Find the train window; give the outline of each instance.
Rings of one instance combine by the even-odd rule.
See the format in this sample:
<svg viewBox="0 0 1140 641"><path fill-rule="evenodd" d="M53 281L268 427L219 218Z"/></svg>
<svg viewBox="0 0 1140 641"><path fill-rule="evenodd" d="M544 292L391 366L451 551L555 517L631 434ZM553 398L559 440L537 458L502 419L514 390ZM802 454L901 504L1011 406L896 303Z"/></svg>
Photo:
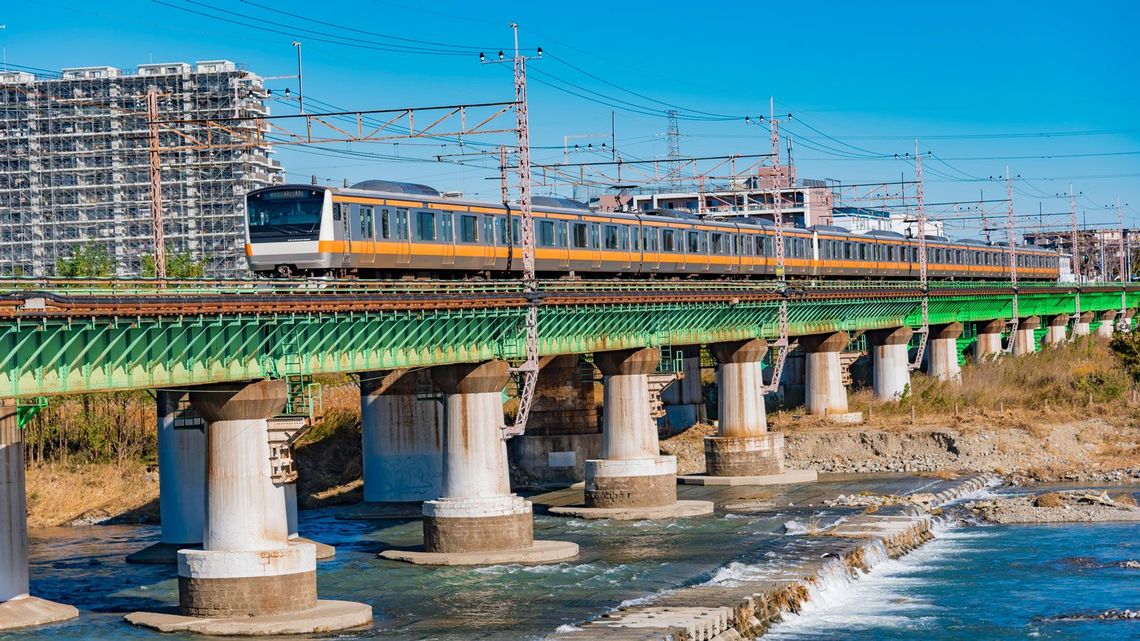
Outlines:
<svg viewBox="0 0 1140 641"><path fill-rule="evenodd" d="M567 247L567 222L555 222L556 236L556 243L558 247Z"/></svg>
<svg viewBox="0 0 1140 641"><path fill-rule="evenodd" d="M619 249L618 234L618 228L614 225L604 225L604 233L605 249Z"/></svg>
<svg viewBox="0 0 1140 641"><path fill-rule="evenodd" d="M554 221L545 220L538 221L536 238L538 246L547 247L551 247L555 246L555 240Z"/></svg>
<svg viewBox="0 0 1140 641"><path fill-rule="evenodd" d="M719 254L727 253L726 252L725 234L714 232L711 235L711 241L712 253Z"/></svg>
<svg viewBox="0 0 1140 641"><path fill-rule="evenodd" d="M381 228L381 237L384 239L391 239L390 211L386 208L381 210L380 218Z"/></svg>
<svg viewBox="0 0 1140 641"><path fill-rule="evenodd" d="M448 243L453 242L453 214L449 212L440 213L440 229L439 240Z"/></svg>
<svg viewBox="0 0 1140 641"><path fill-rule="evenodd" d="M578 248L584 248L588 247L588 225L584 223L575 223L573 226L573 232L572 236L573 240L573 247Z"/></svg>
<svg viewBox="0 0 1140 641"><path fill-rule="evenodd" d="M644 227L642 229L642 240L643 248L647 251L657 251L658 247L658 234L656 228Z"/></svg>
<svg viewBox="0 0 1140 641"><path fill-rule="evenodd" d="M590 248L596 249L600 248L600 226L596 223L589 224L590 239Z"/></svg>
<svg viewBox="0 0 1140 641"><path fill-rule="evenodd" d="M460 215L460 241L467 243L474 243L478 242L478 220L476 216L472 215Z"/></svg>
<svg viewBox="0 0 1140 641"><path fill-rule="evenodd" d="M395 226L396 238L399 240L408 240L408 209L397 209L395 212Z"/></svg>
<svg viewBox="0 0 1140 641"><path fill-rule="evenodd" d="M485 215L483 218L483 229L482 236L488 244L494 244L494 217L490 215Z"/></svg>
<svg viewBox="0 0 1140 641"><path fill-rule="evenodd" d="M629 234L629 239L631 242L631 249L634 251L638 251L640 248L640 238L639 227L634 226Z"/></svg>
<svg viewBox="0 0 1140 641"><path fill-rule="evenodd" d="M887 260L892 262L896 261L896 248L893 246L887 246Z"/></svg>
<svg viewBox="0 0 1140 641"><path fill-rule="evenodd" d="M495 218L497 231L496 235L498 240L499 245L505 246L509 245L507 232L508 218L499 216Z"/></svg>
<svg viewBox="0 0 1140 641"><path fill-rule="evenodd" d="M363 239L370 239L374 237L373 212L373 208L369 206L362 206L360 209L360 237Z"/></svg>
<svg viewBox="0 0 1140 641"><path fill-rule="evenodd" d="M333 219L337 221L342 221L342 205L338 203L334 204L333 211Z"/></svg>
<svg viewBox="0 0 1140 641"><path fill-rule="evenodd" d="M432 241L436 240L435 213L428 211L417 211L417 234L416 239L420 241Z"/></svg>
<svg viewBox="0 0 1140 641"><path fill-rule="evenodd" d="M698 253L700 246L700 237L698 231L690 231L687 235L687 249L689 253Z"/></svg>
<svg viewBox="0 0 1140 641"><path fill-rule="evenodd" d="M521 244L521 220L517 217L512 218L512 235L513 241L516 246Z"/></svg>
<svg viewBox="0 0 1140 641"><path fill-rule="evenodd" d="M770 256L774 253L772 248L773 242L773 238L765 236L762 240L761 246L758 248L761 254L766 256Z"/></svg>
<svg viewBox="0 0 1140 641"><path fill-rule="evenodd" d="M677 231L670 229L665 229L661 231L661 250L667 252L676 252L680 250L680 244L677 238Z"/></svg>
<svg viewBox="0 0 1140 641"><path fill-rule="evenodd" d="M627 226L623 225L619 227L619 245L620 249L625 250L629 250L629 230Z"/></svg>

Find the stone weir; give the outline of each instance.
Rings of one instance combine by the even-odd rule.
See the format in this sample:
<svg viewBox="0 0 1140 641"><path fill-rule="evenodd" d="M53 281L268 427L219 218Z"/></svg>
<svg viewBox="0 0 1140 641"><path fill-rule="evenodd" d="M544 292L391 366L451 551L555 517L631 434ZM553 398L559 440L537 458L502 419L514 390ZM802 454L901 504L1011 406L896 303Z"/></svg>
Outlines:
<svg viewBox="0 0 1140 641"><path fill-rule="evenodd" d="M768 552L753 565L735 562L718 570L704 583L669 591L620 608L597 619L574 626L565 626L545 638L549 641L582 641L603 639L617 641L740 641L760 638L787 613L797 613L814 592L831 582L856 578L884 559L901 557L935 537L930 527L941 506L985 487L993 477L979 476L965 479L938 493L927 497L924 504L895 505L853 515L817 530L809 526L803 536L789 536L787 544Z"/></svg>

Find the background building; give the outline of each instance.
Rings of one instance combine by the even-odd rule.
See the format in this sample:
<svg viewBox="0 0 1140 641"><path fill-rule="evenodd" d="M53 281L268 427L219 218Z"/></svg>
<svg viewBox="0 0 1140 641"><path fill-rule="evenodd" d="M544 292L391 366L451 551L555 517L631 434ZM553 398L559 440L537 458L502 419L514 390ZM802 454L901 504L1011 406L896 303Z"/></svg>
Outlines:
<svg viewBox="0 0 1140 641"><path fill-rule="evenodd" d="M267 94L257 76L226 60L139 65L134 74L110 67L64 68L59 78L40 78L24 72L0 72L0 274L52 275L57 259L90 242L105 247L113 257L118 276L139 274L143 256L153 255L148 166L149 130L147 91L158 91L158 116L162 121L263 116ZM266 145L257 147L166 152L162 156L164 228L168 247L206 260L208 275L235 275L245 270L243 233L244 196L249 190L281 181L281 171ZM174 128L193 134L193 124L168 124L161 127L161 147L186 146L186 141ZM243 136L258 127L254 121L232 122L236 136Z"/></svg>

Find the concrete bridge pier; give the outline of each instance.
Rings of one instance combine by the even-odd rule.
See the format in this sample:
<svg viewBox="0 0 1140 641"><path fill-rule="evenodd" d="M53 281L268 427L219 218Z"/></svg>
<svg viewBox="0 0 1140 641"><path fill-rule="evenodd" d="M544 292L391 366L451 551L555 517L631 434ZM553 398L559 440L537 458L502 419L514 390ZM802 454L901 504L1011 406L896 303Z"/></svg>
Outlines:
<svg viewBox="0 0 1140 641"><path fill-rule="evenodd" d="M1067 341L1067 326L1069 319L1069 314L1059 314L1046 318L1047 325L1045 334L1042 338L1042 343L1055 348Z"/></svg>
<svg viewBox="0 0 1140 641"><path fill-rule="evenodd" d="M593 365L580 360L579 355L560 355L540 359L541 366L526 433L506 441L515 484L555 484L566 485L583 480L585 461L600 457L602 439L595 400Z"/></svg>
<svg viewBox="0 0 1140 641"><path fill-rule="evenodd" d="M206 436L202 424L178 425L176 419L180 404L186 396L185 391L155 390L157 413L157 426L161 535L159 542L127 556L127 562L150 564L177 564L177 550L185 548L202 548L206 506L205 502L206 464Z"/></svg>
<svg viewBox="0 0 1140 641"><path fill-rule="evenodd" d="M1090 335L1090 325L1095 316L1094 312L1088 312L1086 311L1075 317L1073 326L1072 335L1074 339L1079 336L1086 336Z"/></svg>
<svg viewBox="0 0 1140 641"><path fill-rule="evenodd" d="M318 600L316 586L316 550L314 544L290 541L284 491L274 483L271 470L268 419L281 412L288 396L284 380L205 386L190 392L190 403L206 423L206 507L202 550L183 549L178 552L179 615L138 612L126 616L129 622L167 632L181 631L229 635L299 634L353 627L371 622L371 608L364 604Z"/></svg>
<svg viewBox="0 0 1140 641"><path fill-rule="evenodd" d="M1040 318L1036 316L1019 319L1018 327L1014 337L1013 354L1017 356L1034 353L1036 349L1035 330L1039 328L1040 324Z"/></svg>
<svg viewBox="0 0 1140 641"><path fill-rule="evenodd" d="M846 332L830 333L799 337L800 348L805 352L805 403L807 411L813 415L826 416L835 422L850 423L862 423L862 412L848 412L847 391L842 382L842 369L839 354L851 340Z"/></svg>
<svg viewBox="0 0 1140 641"><path fill-rule="evenodd" d="M438 498L442 493L443 457L443 405L432 395L436 390L428 370L396 370L389 372L367 372L362 374L360 383L362 428L361 432L364 488L364 501L343 511L339 518L364 519L419 518L422 514L422 502Z"/></svg>
<svg viewBox="0 0 1140 641"><path fill-rule="evenodd" d="M48 624L77 617L79 612L73 606L61 604L30 596L29 590L28 548L24 445L21 430L18 425L17 408L13 402L0 403L0 608L0 631Z"/></svg>
<svg viewBox="0 0 1140 641"><path fill-rule="evenodd" d="M897 401L901 399L910 385L910 377L908 344L914 332L910 327L899 327L894 329L873 330L865 333L872 355L872 387L874 398L881 400Z"/></svg>
<svg viewBox="0 0 1140 641"><path fill-rule="evenodd" d="M958 358L957 339L963 333L963 326L959 323L951 323L942 325L932 325L929 330L928 347L927 374L941 381L961 383L961 369Z"/></svg>
<svg viewBox="0 0 1140 641"><path fill-rule="evenodd" d="M510 492L506 449L502 393L510 378L507 362L495 360L481 363L442 366L431 368L431 378L444 395L444 425L442 495L423 504L423 551L386 550L380 554L384 558L428 565L471 565L519 562L532 563L556 562L577 556L577 544L557 541L534 541L532 503Z"/></svg>
<svg viewBox="0 0 1140 641"><path fill-rule="evenodd" d="M756 485L816 481L816 473L812 470L784 470L784 433L767 431L762 360L768 348L767 342L760 339L743 341L710 344L710 350L717 362L718 406L718 434L704 439L706 475L678 477L682 483L705 485Z"/></svg>
<svg viewBox="0 0 1140 641"><path fill-rule="evenodd" d="M976 340L974 348L974 360L981 360L987 358L994 358L1003 353L1002 334L1006 324L1005 319L997 319L976 324Z"/></svg>
<svg viewBox="0 0 1140 641"><path fill-rule="evenodd" d="M1114 331L1115 320L1118 313L1115 309L1100 312L1100 324L1097 328L1096 335L1102 338L1111 338Z"/></svg>
<svg viewBox="0 0 1140 641"><path fill-rule="evenodd" d="M706 420L706 414L701 381L700 359L701 345L673 346L674 355L680 353L680 377L661 390L661 398L665 416L659 419L661 426L667 429L669 433L676 434L699 422Z"/></svg>
<svg viewBox="0 0 1140 641"><path fill-rule="evenodd" d="M1118 320L1116 328L1117 331L1131 331L1133 326L1132 324L1132 320L1136 312L1136 309L1126 309L1123 314L1123 318Z"/></svg>
<svg viewBox="0 0 1140 641"><path fill-rule="evenodd" d="M586 518L643 519L701 515L713 512L713 503L704 501L678 501L676 497L676 457L660 455L656 422L650 416L648 376L657 369L660 357L658 349L644 348L594 353L595 363L602 373L604 390L602 458L587 461L585 468L585 504L580 507L554 507L549 511L553 514Z"/></svg>

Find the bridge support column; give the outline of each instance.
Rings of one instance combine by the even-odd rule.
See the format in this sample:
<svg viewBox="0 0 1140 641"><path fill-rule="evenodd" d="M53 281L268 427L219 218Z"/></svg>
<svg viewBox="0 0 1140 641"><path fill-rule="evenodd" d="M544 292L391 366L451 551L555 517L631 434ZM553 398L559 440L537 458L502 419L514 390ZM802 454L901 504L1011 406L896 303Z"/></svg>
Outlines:
<svg viewBox="0 0 1140 641"><path fill-rule="evenodd" d="M872 388L874 397L879 400L899 401L906 392L910 384L908 344L914 332L910 327L899 327L893 329L875 330L865 333L872 355Z"/></svg>
<svg viewBox="0 0 1140 641"><path fill-rule="evenodd" d="M186 393L172 390L156 390L158 458L159 473L161 537L159 542L126 557L127 562L150 564L177 564L177 550L185 548L202 548L205 508L206 459L205 452L206 437L202 424L178 425L175 418Z"/></svg>
<svg viewBox="0 0 1140 641"><path fill-rule="evenodd" d="M1004 319L996 319L988 322L976 324L976 340L974 348L974 360L981 360L987 358L995 358L1003 352L1002 333L1006 324Z"/></svg>
<svg viewBox="0 0 1140 641"><path fill-rule="evenodd" d="M581 361L578 355L562 355L543 358L525 435L510 438L507 444L514 484L558 484L567 485L584 479L584 464L587 459L599 458L602 438L599 426L594 392L593 365Z"/></svg>
<svg viewBox="0 0 1140 641"><path fill-rule="evenodd" d="M689 516L712 513L713 503L703 501L676 501L676 457L660 455L656 422L650 416L648 376L657 369L660 357L657 349L646 348L595 353L595 363L602 373L604 392L602 458L585 461L585 507L552 508L550 513L585 518L608 518L629 519Z"/></svg>
<svg viewBox="0 0 1140 641"><path fill-rule="evenodd" d="M1034 353L1036 349L1035 330L1039 328L1040 324L1040 318L1036 316L1025 318L1019 320L1018 327L1014 337L1013 354L1017 356Z"/></svg>
<svg viewBox="0 0 1140 641"><path fill-rule="evenodd" d="M1118 313L1116 310L1108 310L1100 313L1100 324L1097 328L1096 335L1103 338L1111 338L1114 331L1115 320Z"/></svg>
<svg viewBox="0 0 1140 641"><path fill-rule="evenodd" d="M1069 318L1069 314L1060 314L1047 318L1047 327L1046 332L1042 339L1044 345L1048 345L1055 348L1067 341L1067 326Z"/></svg>
<svg viewBox="0 0 1140 641"><path fill-rule="evenodd" d="M847 392L842 381L842 370L839 354L851 340L845 331L835 333L806 336L799 339L800 346L805 353L805 403L807 411L814 415L827 416L836 422L857 423L862 422L862 412L848 412Z"/></svg>
<svg viewBox="0 0 1140 641"><path fill-rule="evenodd" d="M1118 331L1132 331L1133 323L1132 325L1132 320L1137 310L1129 308L1131 309L1126 309L1123 315L1123 320L1118 321L1116 329Z"/></svg>
<svg viewBox="0 0 1140 641"><path fill-rule="evenodd" d="M0 631L47 624L78 617L77 608L29 596L28 547L24 447L15 403L0 403L0 515L4 515L0 521Z"/></svg>
<svg viewBox="0 0 1140 641"><path fill-rule="evenodd" d="M443 405L432 395L437 391L427 370L410 371L397 370L390 372L369 372L361 375L362 455L363 460L364 502L343 512L342 518L382 519L391 518L420 518L424 501L436 499L442 495L443 457Z"/></svg>
<svg viewBox="0 0 1140 641"><path fill-rule="evenodd" d="M554 541L533 541L533 509L530 502L510 492L504 428L502 392L510 379L507 363L496 360L481 363L433 367L430 376L444 395L444 423L442 496L423 504L423 552L388 550L380 554L385 558L429 565L469 565L514 562L553 562L577 556L577 544Z"/></svg>
<svg viewBox="0 0 1140 641"><path fill-rule="evenodd" d="M927 374L939 380L957 383L961 381L961 368L958 360L957 339L963 333L963 327L959 322L942 325L933 325L929 328Z"/></svg>
<svg viewBox="0 0 1140 641"><path fill-rule="evenodd" d="M675 346L673 352L683 354L680 360L682 376L665 387L661 392L661 398L666 415L660 419L661 425L674 434L684 430L693 425L706 419L706 415L701 382L700 360L701 346L697 345Z"/></svg>
<svg viewBox="0 0 1140 641"><path fill-rule="evenodd" d="M261 381L247 384L221 384L198 388L190 393L190 404L206 423L206 511L202 551L185 549L178 552L179 606L181 616L151 613L132 613L125 618L130 622L164 631L241 634L290 634L353 627L371 622L371 608L364 604L317 600L314 544L290 541L284 491L272 479L268 419L280 412L287 398L285 381ZM303 613L283 624L280 615Z"/></svg>
<svg viewBox="0 0 1140 641"><path fill-rule="evenodd" d="M1094 312L1082 312L1080 315L1075 317L1074 320L1072 335L1074 339L1079 336L1086 336L1090 335L1090 325L1095 316Z"/></svg>
<svg viewBox="0 0 1140 641"><path fill-rule="evenodd" d="M763 381L762 360L768 348L766 340L752 340L711 344L710 350L717 361L718 417L718 434L704 439L706 475L678 477L682 483L706 485L769 484L814 481L817 474L812 470L785 470L783 433L768 433L764 402L765 390Z"/></svg>

